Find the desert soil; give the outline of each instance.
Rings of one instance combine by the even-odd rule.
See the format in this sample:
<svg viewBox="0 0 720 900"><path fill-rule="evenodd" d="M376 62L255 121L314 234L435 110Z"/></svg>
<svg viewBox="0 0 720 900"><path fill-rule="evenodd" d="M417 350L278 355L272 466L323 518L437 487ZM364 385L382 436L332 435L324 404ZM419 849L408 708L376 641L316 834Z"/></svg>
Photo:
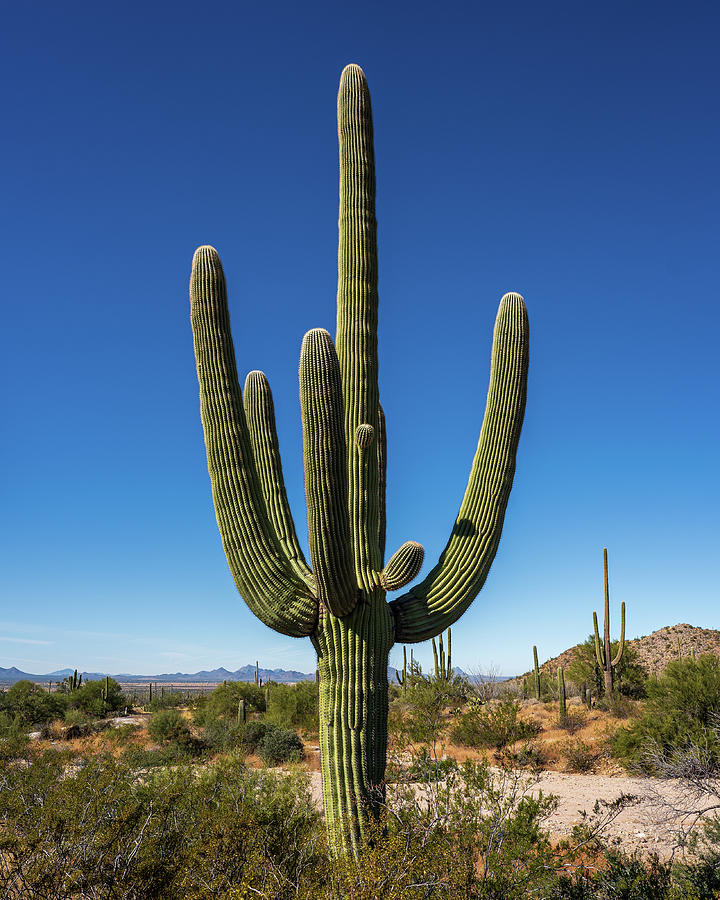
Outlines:
<svg viewBox="0 0 720 900"><path fill-rule="evenodd" d="M542 790L543 796L552 795L557 799L558 806L546 823L551 835L559 840L570 836L574 826L583 822L582 812L592 813L596 801L612 801L624 794L634 796L637 800L619 813L603 832L604 839L609 842L616 841L624 851L645 854L656 854L662 858L668 858L677 852L676 834L680 823L677 818L668 822L666 814L658 806L659 797L669 802L677 801L681 796L679 786L672 782L661 782L651 779L620 776L584 775L543 772L536 778L532 776L533 784L529 792L535 795ZM320 772L312 771L310 775L313 800L322 809L322 789Z"/></svg>

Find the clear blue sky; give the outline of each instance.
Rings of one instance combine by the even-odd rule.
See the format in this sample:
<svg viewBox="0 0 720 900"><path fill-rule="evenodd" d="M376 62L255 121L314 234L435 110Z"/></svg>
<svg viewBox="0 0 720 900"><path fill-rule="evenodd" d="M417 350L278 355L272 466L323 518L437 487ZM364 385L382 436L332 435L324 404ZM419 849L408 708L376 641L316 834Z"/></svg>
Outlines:
<svg viewBox="0 0 720 900"><path fill-rule="evenodd" d="M381 393L389 425L389 549L414 538L426 546L426 572L445 544L465 486L485 404L492 323L500 296L511 289L525 295L531 320L531 368L527 414L503 539L486 587L453 632L454 662L466 669L494 666L507 674L529 667L533 642L544 659L585 637L602 599L602 546L609 548L613 613L626 601L630 637L679 621L720 629L718 574L718 325L718 43L720 8L713 2L310 3L25 3L5 5L0 48L2 79L3 404L0 664L38 673L69 665L91 670L156 673L249 663L313 670L311 643L278 636L256 621L234 591L215 525L200 426L187 294L191 253L202 242L218 247L228 276L239 369L263 368L274 390L286 478L299 532L305 536L297 371L300 341L306 329L335 323L337 195L336 92L340 69L351 60L364 66L373 96L378 184ZM429 644L415 651L428 664Z"/></svg>

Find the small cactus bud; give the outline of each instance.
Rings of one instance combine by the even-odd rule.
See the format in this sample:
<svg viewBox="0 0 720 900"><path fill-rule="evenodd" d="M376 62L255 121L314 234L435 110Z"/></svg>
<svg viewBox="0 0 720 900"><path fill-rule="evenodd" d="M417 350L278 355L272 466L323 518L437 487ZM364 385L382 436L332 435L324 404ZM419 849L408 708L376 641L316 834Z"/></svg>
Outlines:
<svg viewBox="0 0 720 900"><path fill-rule="evenodd" d="M366 449L371 445L374 438L374 429L372 425L368 424L360 424L355 431L355 442L360 449Z"/></svg>

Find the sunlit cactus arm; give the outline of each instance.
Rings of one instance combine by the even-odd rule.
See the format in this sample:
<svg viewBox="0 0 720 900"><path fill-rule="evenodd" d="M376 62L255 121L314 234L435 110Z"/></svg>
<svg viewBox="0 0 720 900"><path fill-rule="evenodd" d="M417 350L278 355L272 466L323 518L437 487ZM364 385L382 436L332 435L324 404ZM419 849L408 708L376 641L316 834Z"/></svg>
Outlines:
<svg viewBox="0 0 720 900"><path fill-rule="evenodd" d="M294 569L274 531L267 514L255 465L239 386L229 319L225 281L220 259L213 247L203 246L196 251L193 261L190 295L202 421L217 521L230 568L239 592L253 613L268 626L279 632L296 637L309 635L314 629L317 617L317 602L307 584Z"/></svg>
<svg viewBox="0 0 720 900"><path fill-rule="evenodd" d="M377 437L367 448L361 449L354 440L358 427L367 424L377 427L379 406L377 340L378 299L377 290L377 228L375 212L375 175L371 103L367 82L361 67L350 64L342 72L337 100L340 177L337 319L336 344L342 378L345 418L345 432L348 451L348 501L355 574L358 586L370 593L375 587L376 575L382 568L379 543L378 446Z"/></svg>
<svg viewBox="0 0 720 900"><path fill-rule="evenodd" d="M594 639L595 653L597 664L601 669L605 669L605 662L603 649L600 640L597 613L593 611Z"/></svg>
<svg viewBox="0 0 720 900"><path fill-rule="evenodd" d="M396 640L405 643L419 642L441 633L464 613L483 586L498 547L505 513L514 477L516 453L523 421L527 383L529 330L526 308L521 295L510 293L502 298L495 323L489 386L484 420L466 491L449 540L437 564L423 581L390 604L396 622Z"/></svg>
<svg viewBox="0 0 720 900"><path fill-rule="evenodd" d="M306 334L302 344L299 375L309 541L311 560L319 599L335 616L345 616L355 607L358 597L358 588L355 581L349 531L347 492L346 445L343 420L343 407L340 372L336 351L330 334L323 329L314 329Z"/></svg>
<svg viewBox="0 0 720 900"><path fill-rule="evenodd" d="M312 590L314 584L311 572L306 562L298 540L286 493L276 428L273 399L268 380L263 372L255 370L247 374L243 395L244 407L254 459L269 519L282 546L298 572Z"/></svg>
<svg viewBox="0 0 720 900"><path fill-rule="evenodd" d="M623 657L625 646L625 602L621 601L621 630L618 649L616 656L612 661L612 666L617 666Z"/></svg>

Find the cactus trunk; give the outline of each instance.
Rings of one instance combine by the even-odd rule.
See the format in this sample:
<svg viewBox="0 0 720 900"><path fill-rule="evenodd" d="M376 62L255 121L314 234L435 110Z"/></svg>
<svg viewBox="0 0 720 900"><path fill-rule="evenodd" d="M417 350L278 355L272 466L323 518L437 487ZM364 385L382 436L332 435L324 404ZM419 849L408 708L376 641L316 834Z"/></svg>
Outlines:
<svg viewBox="0 0 720 900"><path fill-rule="evenodd" d="M327 830L332 850L337 853L357 852L368 818L376 815L385 796L384 784L387 744L388 687L387 668L392 639L392 621L383 596L377 596L373 602L357 606L351 615L342 619L329 614L322 617L322 626L313 641L317 650L320 676L320 737L323 796Z"/></svg>

